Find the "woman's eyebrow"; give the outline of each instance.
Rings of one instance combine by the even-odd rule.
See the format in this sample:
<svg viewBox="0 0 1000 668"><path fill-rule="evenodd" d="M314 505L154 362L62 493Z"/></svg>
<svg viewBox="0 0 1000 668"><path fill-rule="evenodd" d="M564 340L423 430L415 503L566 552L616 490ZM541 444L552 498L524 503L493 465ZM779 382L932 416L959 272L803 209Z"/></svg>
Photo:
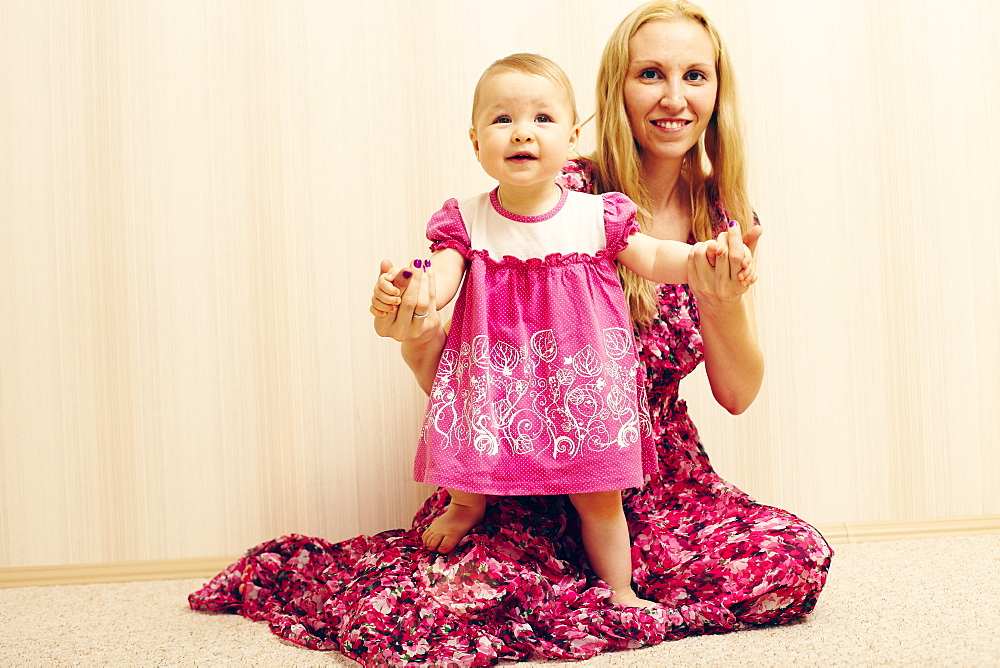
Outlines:
<svg viewBox="0 0 1000 668"><path fill-rule="evenodd" d="M630 69L636 67L643 67L654 66L661 69L665 68L660 61L646 59L648 60L643 60L631 61L629 65ZM714 64L712 64L701 62L695 62L685 66L683 69L714 69Z"/></svg>

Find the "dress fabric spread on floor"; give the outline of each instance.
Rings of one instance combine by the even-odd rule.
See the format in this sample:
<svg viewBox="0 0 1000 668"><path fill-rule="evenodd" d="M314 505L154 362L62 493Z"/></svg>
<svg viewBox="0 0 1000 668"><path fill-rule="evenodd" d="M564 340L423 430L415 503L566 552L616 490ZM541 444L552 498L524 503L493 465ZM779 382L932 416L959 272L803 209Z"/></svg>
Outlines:
<svg viewBox="0 0 1000 668"><path fill-rule="evenodd" d="M490 665L502 660L589 658L602 651L639 647L697 634L722 633L749 626L787 623L811 611L825 582L833 550L813 527L786 511L758 503L715 474L678 391L680 381L703 360L697 305L687 286L660 286L660 310L652 326L635 336L644 368L657 461L644 486L623 494L633 544L634 584L639 595L664 604L654 609L626 608L605 603L612 592L591 573L580 541L578 519L566 496L501 497L490 501L484 521L448 556L424 549L419 536L447 504L448 494L440 489L425 502L408 530L400 529L332 544L318 538L289 535L255 547L188 598L192 609L238 613L250 619L267 621L275 634L310 649L339 651L365 666L440 665ZM578 190L590 190L589 166L581 161L568 164L562 183Z"/></svg>

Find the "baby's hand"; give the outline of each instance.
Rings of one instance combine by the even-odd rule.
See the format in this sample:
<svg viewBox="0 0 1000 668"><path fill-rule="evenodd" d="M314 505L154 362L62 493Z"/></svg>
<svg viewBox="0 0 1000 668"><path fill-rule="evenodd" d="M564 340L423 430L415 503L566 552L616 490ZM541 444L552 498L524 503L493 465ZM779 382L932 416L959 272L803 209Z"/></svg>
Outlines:
<svg viewBox="0 0 1000 668"><path fill-rule="evenodd" d="M376 283L373 296L371 301L370 312L377 318L385 317L395 312L401 302L402 293L413 274L409 269L396 270L390 261L382 260L380 267L381 273Z"/></svg>
<svg viewBox="0 0 1000 668"><path fill-rule="evenodd" d="M699 242L705 244L706 248L706 258L710 266L714 268L716 265L716 260L722 253L722 248L718 241L711 239L705 242Z"/></svg>
<svg viewBox="0 0 1000 668"><path fill-rule="evenodd" d="M741 265L741 270L737 277L742 286L749 287L755 283L757 279L757 275L756 262L749 247L744 244L743 247L744 256Z"/></svg>

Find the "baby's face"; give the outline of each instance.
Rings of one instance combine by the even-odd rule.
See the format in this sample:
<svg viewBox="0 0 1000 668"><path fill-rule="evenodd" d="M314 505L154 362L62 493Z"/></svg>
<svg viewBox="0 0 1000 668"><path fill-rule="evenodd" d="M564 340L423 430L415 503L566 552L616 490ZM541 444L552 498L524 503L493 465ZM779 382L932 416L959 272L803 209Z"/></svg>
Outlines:
<svg viewBox="0 0 1000 668"><path fill-rule="evenodd" d="M554 82L545 77L517 72L499 72L488 77L481 85L479 107L476 111L470 136L479 161L487 173L502 184L514 186L531 186L553 178L559 173L575 144L579 133L566 93Z"/></svg>

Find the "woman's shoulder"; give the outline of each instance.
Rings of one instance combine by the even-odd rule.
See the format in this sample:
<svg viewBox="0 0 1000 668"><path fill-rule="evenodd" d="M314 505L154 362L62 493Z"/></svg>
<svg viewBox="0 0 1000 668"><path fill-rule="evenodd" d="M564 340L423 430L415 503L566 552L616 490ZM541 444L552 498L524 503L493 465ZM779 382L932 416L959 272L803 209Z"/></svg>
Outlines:
<svg viewBox="0 0 1000 668"><path fill-rule="evenodd" d="M570 190L587 193L595 194L595 170L592 162L585 158L581 157L567 160L556 180L558 184Z"/></svg>

